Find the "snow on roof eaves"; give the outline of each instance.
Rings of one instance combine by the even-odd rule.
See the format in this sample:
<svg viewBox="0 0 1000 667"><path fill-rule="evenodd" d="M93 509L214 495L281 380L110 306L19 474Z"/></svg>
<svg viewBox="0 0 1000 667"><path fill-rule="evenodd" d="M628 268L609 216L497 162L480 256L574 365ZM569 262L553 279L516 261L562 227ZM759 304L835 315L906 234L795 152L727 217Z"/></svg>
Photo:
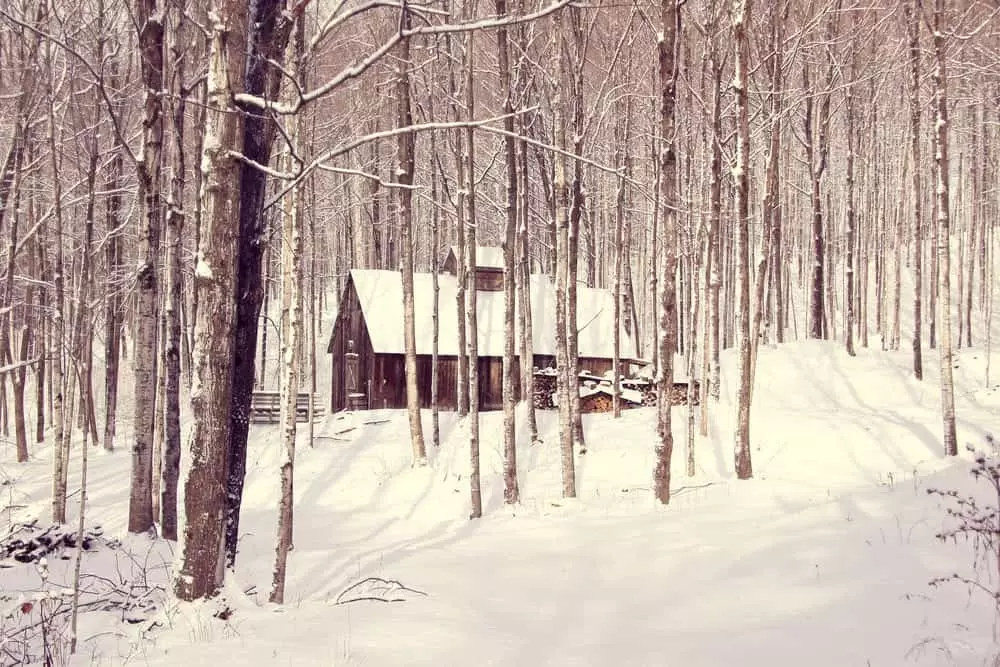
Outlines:
<svg viewBox="0 0 1000 667"><path fill-rule="evenodd" d="M350 274L359 298L375 353L400 354L404 352L403 327L403 301L401 273L394 271L353 269ZM578 290L579 357L613 358L613 296L610 292L581 286ZM531 297L534 353L540 355L555 355L555 290L547 276L533 275L531 281ZM477 295L478 336L478 352L480 356L502 357L504 345L504 293L480 291ZM458 355L456 279L449 274L439 274L439 330L438 353L445 356ZM428 355L432 354L433 313L432 274L414 273L415 326L417 337L417 354ZM621 357L625 359L636 358L635 346L631 336L621 327Z"/></svg>

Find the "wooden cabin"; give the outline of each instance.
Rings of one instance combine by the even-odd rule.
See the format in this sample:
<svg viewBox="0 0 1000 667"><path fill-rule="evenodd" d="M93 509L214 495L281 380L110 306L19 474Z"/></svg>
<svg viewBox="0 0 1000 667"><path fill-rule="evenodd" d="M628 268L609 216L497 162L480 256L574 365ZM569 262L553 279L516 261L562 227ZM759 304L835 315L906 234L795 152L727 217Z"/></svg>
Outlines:
<svg viewBox="0 0 1000 667"><path fill-rule="evenodd" d="M332 363L331 412L345 409L402 408L406 406L404 353L402 279L399 271L352 269L345 284L327 348ZM502 373L504 338L504 305L502 255L497 248L479 248L476 271L478 331L479 407L483 410L502 409ZM612 369L613 359L613 295L607 290L578 287L578 332L580 368L600 376ZM439 278L438 307L438 408L445 410L457 409L458 321L456 298L456 256L453 248L443 263ZM433 332L433 285L431 273L414 273L414 289L418 387L421 406L431 407ZM530 285L534 355L532 367L544 368L555 364L555 289L549 275L532 275ZM634 339L621 327L621 372L637 357ZM520 396L520 349L515 360L515 392Z"/></svg>

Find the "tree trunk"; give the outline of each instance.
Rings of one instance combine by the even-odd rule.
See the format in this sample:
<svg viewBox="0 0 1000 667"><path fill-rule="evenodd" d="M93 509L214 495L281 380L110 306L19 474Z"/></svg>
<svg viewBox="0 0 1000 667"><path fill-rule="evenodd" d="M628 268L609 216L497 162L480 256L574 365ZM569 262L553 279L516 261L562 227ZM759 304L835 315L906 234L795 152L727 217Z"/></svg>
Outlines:
<svg viewBox="0 0 1000 667"><path fill-rule="evenodd" d="M935 59L934 83L935 93L935 145L937 212L936 224L938 240L936 251L938 259L938 295L940 328L939 335L940 374L944 448L946 455L957 456L957 442L953 374L952 323L950 281L950 199L948 150L949 124L946 69L946 42L943 34L945 17L945 0L935 0L933 22L933 39Z"/></svg>
<svg viewBox="0 0 1000 667"><path fill-rule="evenodd" d="M186 39L184 8L184 0L177 5L176 25L171 43L171 50L174 67L171 78L171 87L175 95L173 114L171 188L167 203L166 229L167 233L167 292L164 299L166 316L166 337L164 349L165 398L164 413L164 437L161 509L161 531L164 539L177 540L177 491L179 480L181 437L180 414L181 280L181 255L183 242L185 177L184 128L185 100L184 82Z"/></svg>
<svg viewBox="0 0 1000 667"><path fill-rule="evenodd" d="M164 50L163 45L163 13L156 0L137 0L137 20L142 67L142 78L145 89L142 159L138 166L139 194L144 221L139 241L139 264L134 301L134 345L132 362L134 371L134 437L128 527L130 533L142 533L154 530L152 490L153 460L153 434L155 415L158 272L157 268L162 211L160 192L160 165L163 137L162 103Z"/></svg>
<svg viewBox="0 0 1000 667"><path fill-rule="evenodd" d="M567 180L566 157L561 154L553 154L554 166L553 191L556 208L555 226L556 234L555 256L556 260L555 279L555 334L557 381L558 418L563 496L569 498L576 497L575 465L573 443L573 425L570 401L571 392L577 392L576 378L572 377L567 332L568 283L572 278L569 273L569 190ZM552 103L553 123L556 145L565 150L568 145L566 113L567 102L563 90L570 76L568 58L562 45L565 32L565 11L558 14L553 38L559 52L559 73Z"/></svg>
<svg viewBox="0 0 1000 667"><path fill-rule="evenodd" d="M853 83L856 79L856 57L857 45L852 41L851 46L849 84L845 89L847 146L846 163L846 232L845 305L846 309L845 344L848 355L855 356L854 332L856 316L855 291L855 248L857 241L855 201L855 153L857 141L855 131ZM852 33L856 36L859 25L856 13Z"/></svg>
<svg viewBox="0 0 1000 667"><path fill-rule="evenodd" d="M737 399L737 419L735 439L735 467L739 479L749 479L752 475L750 443L750 411L753 377L752 348L754 342L751 338L750 317L749 196L749 114L747 94L749 59L749 48L747 32L750 15L750 0L733 0L732 21L734 45L736 54L734 84L737 121L735 166L733 170L736 182L736 227L735 231L739 293L737 309L739 349L739 374L740 382ZM765 229L764 238L768 235Z"/></svg>
<svg viewBox="0 0 1000 667"><path fill-rule="evenodd" d="M288 553L293 547L294 469L297 431L297 400L301 375L302 305L302 186L292 187L284 200L281 254L281 337L280 430L283 442L283 454L280 465L280 493L275 562L270 602L284 604ZM304 49L304 20L301 16L296 23L295 36L288 48L286 72L302 86L302 56ZM301 155L300 135L300 121L297 115L291 115L286 123L285 129L289 143L296 154ZM289 172L293 169L296 158L290 155L287 159ZM402 60L402 67L407 67L407 58Z"/></svg>
<svg viewBox="0 0 1000 667"><path fill-rule="evenodd" d="M52 410L54 428L53 441L53 471L52 522L66 523L66 500L69 450L64 448L65 414L64 390L66 385L64 345L65 337L65 304L63 242L63 219L62 194L60 174L61 168L56 131L57 123L51 79L46 82L48 111L48 138L52 171L54 235L55 256L52 277L54 290L53 321L49 355L52 377L49 384L52 395ZM47 61L51 62L51 43L46 43Z"/></svg>
<svg viewBox="0 0 1000 667"><path fill-rule="evenodd" d="M519 248L518 288L520 311L519 315L520 337L520 369L522 374L521 385L522 398L525 402L525 411L528 431L531 444L537 444L539 440L534 400L534 356L531 293L531 264L528 231L529 214L528 181L528 142L522 139L519 143L519 181L524 184L523 195L518 199L519 210L518 244Z"/></svg>
<svg viewBox="0 0 1000 667"><path fill-rule="evenodd" d="M504 268L504 322L505 328L502 379L504 451L504 502L511 505L519 503L519 488L517 470L516 428L515 414L516 397L514 384L516 356L515 335L516 326L515 311L517 274L518 266L515 260L516 235L518 211L517 206L517 148L514 135L513 91L509 53L509 39L507 27L500 27L497 31L499 77L503 99L504 129L509 133L504 138L504 149L506 188L504 205L505 223L503 242ZM507 0L495 0L497 17L506 17L508 13ZM529 363L527 359L522 358L522 363Z"/></svg>
<svg viewBox="0 0 1000 667"><path fill-rule="evenodd" d="M397 172L399 212L401 271L404 319L404 350L407 409L413 455L413 466L426 466L427 460L421 419L417 367L414 292L414 277L412 185L414 176L415 150L415 133L402 133L397 136ZM411 126L413 122L410 100L411 95L408 69L410 65L410 40L404 37L399 43L398 69L396 78L397 128L405 128ZM403 10L402 26L404 30L408 30L412 20L409 12Z"/></svg>
<svg viewBox="0 0 1000 667"><path fill-rule="evenodd" d="M481 518L482 506L480 470L479 414L480 400L478 366L478 338L477 293L475 279L477 260L477 235L475 149L473 129L467 126L465 133L466 162L465 170L469 227L466 234L465 271L467 294L466 314L467 322L468 378L469 405L470 479L471 512L470 519ZM475 116L474 58L474 32L466 35L465 70L465 97L467 118L471 121Z"/></svg>
<svg viewBox="0 0 1000 667"><path fill-rule="evenodd" d="M231 397L232 401L228 439L228 476L226 484L226 529L225 540L227 564L234 565L238 546L240 510L246 467L246 453L251 395L254 387L258 324L263 296L261 259L266 243L266 226L263 208L267 176L255 167L243 163L239 170L239 229L236 253L236 314ZM273 64L282 62L292 22L285 12L285 0L256 0L249 3L249 14L241 17L233 13L230 18L245 20L248 34L246 59L239 58L243 79L243 92L276 100L283 74ZM265 165L269 163L276 128L271 118L255 109L248 109L242 124L242 141L235 144L246 158ZM245 4L245 0L216 0L232 7ZM199 299L199 310L204 304Z"/></svg>
<svg viewBox="0 0 1000 667"><path fill-rule="evenodd" d="M676 125L675 111L676 99L677 64L676 59L681 27L680 11L675 0L661 0L661 26L663 38L658 42L660 113L660 192L664 218L662 292L659 325L660 330L657 411L658 442L655 447L656 462L653 473L655 498L664 505L670 502L671 464L673 448L671 396L674 376L674 358L677 334L676 293L675 281L678 208L675 141Z"/></svg>
<svg viewBox="0 0 1000 667"><path fill-rule="evenodd" d="M107 168L106 189L109 193L105 205L105 258L107 274L104 301L105 338L104 345L105 367L105 425L103 437L103 448L109 452L114 450L117 428L118 390L120 349L123 307L120 284L123 260L121 225L122 198L119 189L122 180L124 166L123 147L116 135L114 153ZM107 84L113 89L118 87L117 61L113 58L109 66L111 70Z"/></svg>
<svg viewBox="0 0 1000 667"><path fill-rule="evenodd" d="M244 0L213 0L208 64L205 139L201 162L203 173L203 213L194 278L199 304L194 350L194 384L191 394L192 425L189 438L190 464L184 487L185 526L173 586L175 595L182 600L206 599L217 592L223 580L226 527L226 479L227 445L230 441L230 417L234 348L233 332L236 324L234 297L236 288L235 265L237 259L238 209L247 192L240 192L240 167L230 153L240 148L241 118L232 105L233 87L229 75L243 71L242 49L236 47L241 17L246 17L247 7Z"/></svg>
<svg viewBox="0 0 1000 667"><path fill-rule="evenodd" d="M921 134L920 129L920 46L919 42L920 26L919 8L916 0L906 0L903 6L907 27L909 47L909 88L910 132L912 163L913 250L914 292L913 313L914 319L912 344L914 377L921 381L923 376L921 331L922 321L922 269L923 261L922 212L922 199L920 147Z"/></svg>

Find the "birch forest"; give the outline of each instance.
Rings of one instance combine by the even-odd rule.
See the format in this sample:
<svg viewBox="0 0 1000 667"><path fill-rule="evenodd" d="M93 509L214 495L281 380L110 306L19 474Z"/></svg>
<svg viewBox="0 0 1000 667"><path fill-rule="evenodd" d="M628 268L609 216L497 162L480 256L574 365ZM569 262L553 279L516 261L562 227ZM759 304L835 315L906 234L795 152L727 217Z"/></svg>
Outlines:
<svg viewBox="0 0 1000 667"><path fill-rule="evenodd" d="M803 339L831 340L854 356L860 349L907 350L915 379L937 368L925 391L939 394L941 455L958 453L952 356L963 347L990 351L989 326L996 285L996 222L1000 208L1000 6L992 0L676 0L621 2L606 0L6 0L0 6L0 420L3 466L23 465L44 448L51 451L51 513L43 521L84 524L88 487L68 484L70 470L96 456L115 456L128 494L128 532L177 542L172 594L185 601L215 596L238 557L253 393L276 390L282 456L271 602L283 603L293 532L296 443L313 446L313 419L296 420L298 394L326 395L316 370L331 364L326 343L351 269L401 271L406 394L413 467L422 468L439 443L439 410L421 420L414 274L434 274L451 247L457 252L458 401L472 474L463 481L474 519L482 515L476 256L481 246L502 248L504 316L503 413L504 503L519 503L518 458L528 445L559 451L563 496L576 496L579 460L599 444L587 441L578 397L577 290L597 287L614 293L615 321L637 342L634 354L615 337L615 414L620 414L617 361L634 357L653 369L658 399L649 496L672 502L671 460L683 456L693 476L700 442L717 423L721 357L731 349L737 360L736 412L724 436L740 480L754 477L753 403L759 350ZM513 360L532 357L530 280L543 273L553 282L559 441L539 441L532 402L533 372ZM676 379L687 380L687 406L670 407ZM526 428L534 445L516 442Z"/></svg>

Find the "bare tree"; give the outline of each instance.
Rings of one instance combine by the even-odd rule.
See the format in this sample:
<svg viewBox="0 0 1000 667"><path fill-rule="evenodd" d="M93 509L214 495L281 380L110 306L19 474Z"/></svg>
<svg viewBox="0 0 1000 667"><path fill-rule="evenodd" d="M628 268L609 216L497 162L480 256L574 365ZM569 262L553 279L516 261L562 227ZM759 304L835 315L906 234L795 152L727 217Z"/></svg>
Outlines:
<svg viewBox="0 0 1000 667"><path fill-rule="evenodd" d="M505 224L503 240L504 270L504 318L505 328L502 376L504 451L504 499L507 504L519 503L519 487L518 483L515 410L516 400L514 383L516 358L515 335L516 324L515 313L516 290L518 265L515 260L516 232L518 211L517 206L517 148L514 135L513 92L511 72L509 35L505 25L497 29L498 59L501 93L503 97L504 129L509 133L504 137L505 183L506 196L504 204ZM497 16L506 17L508 12L506 0L495 0ZM530 359L521 357L521 364L532 364Z"/></svg>
<svg viewBox="0 0 1000 667"><path fill-rule="evenodd" d="M185 527L172 589L180 600L190 600L212 596L222 583L224 556L227 445L229 441L234 342L231 336L236 320L234 297L236 285L235 268L237 246L240 168L233 154L240 143L240 118L232 104L234 87L229 74L242 72L242 54L235 38L248 10L245 0L213 0L210 6L210 44L207 81L205 140L201 163L204 172L202 228L197 253L194 288L200 295L194 350L194 384L191 394L192 423L189 444L191 466L184 483Z"/></svg>
<svg viewBox="0 0 1000 667"><path fill-rule="evenodd" d="M662 292L659 319L660 334L657 409L657 425L659 439L655 447L656 462L653 473L655 498L666 505L670 501L671 464L673 445L672 422L672 394L677 333L676 292L675 278L676 268L676 241L679 199L677 195L677 157L675 149L676 120L675 116L677 73L677 53L681 28L681 15L677 0L660 0L662 38L658 42L660 107L659 111L660 149L660 196L662 200L664 222Z"/></svg>
<svg viewBox="0 0 1000 667"><path fill-rule="evenodd" d="M421 416L417 369L416 333L415 329L413 227L412 190L415 159L415 133L405 132L397 135L397 181L398 213L401 245L401 275L403 297L405 366L407 409L414 465L423 467L427 463ZM410 38L405 38L399 41L396 80L397 128L407 128L413 124L409 70L411 65L410 52ZM402 30L408 30L412 21L409 11L404 8L401 21Z"/></svg>
<svg viewBox="0 0 1000 667"><path fill-rule="evenodd" d="M281 406L279 419L284 451L280 466L281 491L277 532L275 561L270 602L284 604L288 553L293 547L294 485L294 467L297 432L297 402L302 366L302 261L303 239L302 234L303 190L302 186L291 189L285 196L282 220L281 249L281 344L282 350L280 396ZM286 71L298 84L302 85L302 56L304 48L304 20L296 22L295 36L289 44ZM292 168L300 158L300 119L294 114L286 124L285 133L289 146L287 161Z"/></svg>
<svg viewBox="0 0 1000 667"><path fill-rule="evenodd" d="M957 444L954 395L950 271L950 217L949 120L946 69L945 15L945 0L935 0L933 15L933 40L935 61L934 80L935 110L935 146L937 214L936 225L937 229L938 285L940 374L944 446L946 455L957 456Z"/></svg>
<svg viewBox="0 0 1000 667"><path fill-rule="evenodd" d="M134 438L128 528L133 534L154 530L152 490L153 462L153 430L155 413L157 314L159 245L162 213L160 164L163 140L163 107L161 93L164 87L164 36L163 13L156 0L137 0L136 9L143 84L145 88L142 157L138 165L139 193L144 220L140 236L140 263L136 277L133 362L134 376Z"/></svg>
<svg viewBox="0 0 1000 667"><path fill-rule="evenodd" d="M920 22L917 0L906 0L903 7L907 30L909 49L909 80L910 134L912 161L912 202L914 222L913 230L914 316L912 348L913 352L913 368L916 379L921 380L923 375L921 329L922 323L922 264L923 246L922 223L922 205L920 143L921 136L920 127L921 113L919 89L920 85Z"/></svg>
<svg viewBox="0 0 1000 667"><path fill-rule="evenodd" d="M749 44L747 32L750 15L750 0L734 0L732 12L732 27L736 57L733 87L736 98L737 128L736 138L737 146L733 171L736 183L736 214L735 219L736 261L739 274L737 311L739 350L739 375L740 381L737 400L737 420L735 438L735 465L738 478L747 479L752 476L749 430L753 376L752 345L750 325L749 216L749 110L747 94L749 59Z"/></svg>

